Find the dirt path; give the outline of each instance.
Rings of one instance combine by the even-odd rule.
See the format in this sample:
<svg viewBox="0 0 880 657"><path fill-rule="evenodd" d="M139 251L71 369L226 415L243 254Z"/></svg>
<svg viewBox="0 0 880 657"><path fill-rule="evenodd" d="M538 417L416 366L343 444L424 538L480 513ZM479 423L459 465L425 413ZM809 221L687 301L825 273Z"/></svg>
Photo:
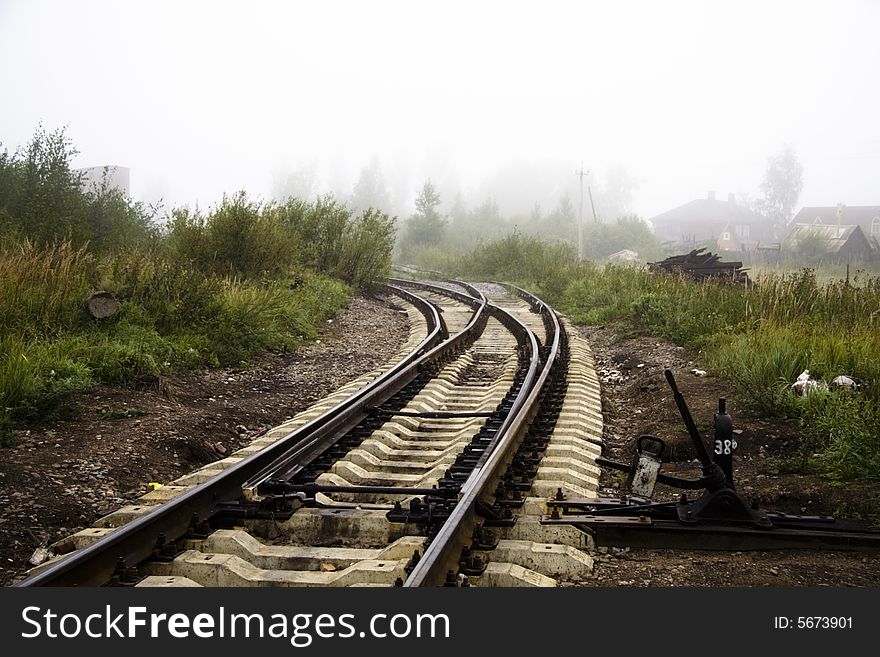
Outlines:
<svg viewBox="0 0 880 657"><path fill-rule="evenodd" d="M354 378L375 368L396 353L408 336L408 320L386 300L353 298L347 308L334 320L329 320L319 340L292 353L268 353L248 369L217 369L186 376L142 380L139 389L115 389L99 386L77 397L81 410L78 419L25 427L15 446L0 450L0 583L6 584L29 567L27 563L35 548L73 533L147 491L149 482L168 482L247 444L262 431L277 425Z"/></svg>
<svg viewBox="0 0 880 657"><path fill-rule="evenodd" d="M672 452L672 463L664 464L664 470L686 478L698 478L699 469L691 442L676 408L662 370L671 368L697 425L706 439L711 435L713 417L720 397L726 398L739 443L734 462L737 490L748 500L756 499L763 508L795 514L823 515L859 509L866 498L879 496L878 485L836 486L818 475L779 472L780 459L796 454L799 430L795 421L773 421L756 417L742 406L731 382L707 372L707 376L696 376L690 371L699 367L697 354L653 336L628 334L625 338L619 325L578 328L590 343L602 383L603 411L605 421L603 456L628 463L633 459L635 438L643 432L664 438ZM726 553L676 550L625 550L613 548L599 552L594 575L581 583L588 585L668 586L673 585L719 586L790 585L880 586L880 554L792 550ZM602 495L618 495L624 478L604 470ZM675 499L682 491L659 485L654 493L657 499Z"/></svg>

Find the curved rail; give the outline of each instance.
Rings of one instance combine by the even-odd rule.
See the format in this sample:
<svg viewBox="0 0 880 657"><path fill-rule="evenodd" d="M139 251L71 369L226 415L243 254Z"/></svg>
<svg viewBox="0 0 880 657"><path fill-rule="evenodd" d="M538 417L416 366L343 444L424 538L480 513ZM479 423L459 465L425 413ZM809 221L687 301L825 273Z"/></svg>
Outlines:
<svg viewBox="0 0 880 657"><path fill-rule="evenodd" d="M195 518L204 520L214 514L220 505L242 498L242 482L249 480L291 450L314 444L317 435L325 436L332 430L350 424L360 410L374 398L377 390L386 390L405 373L409 371L447 337L446 328L435 306L412 292L393 286L387 286L390 291L414 304L427 319L429 331L427 337L409 354L393 367L343 402L259 452L243 459L209 480L160 505L148 513L116 529L94 543L64 557L15 585L19 587L45 586L100 585L108 581L119 564L131 566L149 557L160 534L172 542L184 536Z"/></svg>
<svg viewBox="0 0 880 657"><path fill-rule="evenodd" d="M497 464L499 458L512 454L516 446L511 440L518 432L534 403L530 403L548 375L539 372L542 349L534 333L510 313L489 303L481 292L469 284L457 282L467 293L429 285L400 281L408 287L421 287L453 298L472 307L475 311L464 329L449 338L438 309L421 297L399 287L389 287L394 293L415 303L426 317L431 327L429 336L402 361L342 403L263 450L236 463L218 475L113 531L100 540L50 565L17 586L66 585L94 585L106 583L117 568L137 564L150 557L158 538L171 542L178 541L200 518L202 525L224 507L242 505L241 498L259 499L261 482L293 477L335 445L339 439L366 419L370 408L379 406L416 378L428 376L480 336L490 315L502 323L516 336L524 373L511 390L511 407L468 478L456 487L460 501L456 507L449 506L450 522L445 523L434 545L425 556L430 564L439 546L469 535L461 532L460 516L469 519L482 490L495 490L490 487L504 472ZM443 550L443 563L458 555L457 548ZM432 573L429 583L439 583L446 572L445 567L436 579ZM536 299L532 306L547 311ZM448 532L454 539L444 538Z"/></svg>
<svg viewBox="0 0 880 657"><path fill-rule="evenodd" d="M478 505L493 497L496 488L539 410L541 392L560 354L561 327L555 312L539 299L518 287L508 286L531 305L534 311L542 314L545 322L552 331L552 340L540 373L530 388L522 387L529 392L527 396L498 432L493 446L487 449L477 467L462 487L459 500L453 511L404 583L405 587L440 586L446 582L447 574L457 568L462 548L469 543L474 528L478 521Z"/></svg>
<svg viewBox="0 0 880 657"><path fill-rule="evenodd" d="M423 370L464 348L479 336L487 320L487 304L485 297L479 299L450 290L443 289L443 293L473 307L474 313L469 323L459 332L432 347L413 360L395 369L393 375L385 378L381 384L373 387L358 397L356 404L351 406L343 417L320 428L310 437L294 445L247 481L244 487L246 497L257 500L260 496L260 486L281 480L290 480L332 447L340 436L368 416L366 408L381 405L407 384L414 380ZM409 281L391 281L409 285ZM436 288L432 291L438 291L443 288Z"/></svg>

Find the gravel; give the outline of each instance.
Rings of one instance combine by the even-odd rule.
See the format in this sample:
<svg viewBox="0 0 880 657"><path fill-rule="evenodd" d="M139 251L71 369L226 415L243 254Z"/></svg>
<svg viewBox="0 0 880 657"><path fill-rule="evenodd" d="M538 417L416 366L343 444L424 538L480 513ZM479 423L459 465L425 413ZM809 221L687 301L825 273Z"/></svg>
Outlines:
<svg viewBox="0 0 880 657"><path fill-rule="evenodd" d="M354 297L338 317L328 321L318 340L291 353L269 352L248 368L229 368L204 371L193 375L169 377L129 390L100 386L78 396L81 412L77 419L22 427L17 445L0 450L0 582L7 583L28 568L27 562L36 549L75 532L149 490L148 482L167 482L234 451L270 427L278 425L347 382L378 367L396 354L408 338L408 319L392 299ZM105 419L108 410L118 419Z"/></svg>

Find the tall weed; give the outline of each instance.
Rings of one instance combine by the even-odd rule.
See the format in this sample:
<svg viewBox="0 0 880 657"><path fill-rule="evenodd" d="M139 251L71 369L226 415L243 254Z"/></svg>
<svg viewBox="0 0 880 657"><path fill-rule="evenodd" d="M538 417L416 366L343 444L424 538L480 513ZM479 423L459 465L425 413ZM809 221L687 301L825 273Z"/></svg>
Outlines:
<svg viewBox="0 0 880 657"><path fill-rule="evenodd" d="M815 270L764 273L747 287L714 280L696 281L677 275L656 274L639 267L605 266L575 262L572 257L550 257L556 246L514 233L503 239L483 245L457 260L455 271L487 279L508 279L527 284L546 294L549 301L581 323L600 324L619 319L700 351L709 365L735 382L746 402L764 414L799 418L803 428L806 448L822 455L809 461L834 479L871 479L880 469L880 278L860 276L822 281ZM790 385L803 370L828 381L843 373L859 381L858 393L847 395L828 393L801 398L792 395Z"/></svg>

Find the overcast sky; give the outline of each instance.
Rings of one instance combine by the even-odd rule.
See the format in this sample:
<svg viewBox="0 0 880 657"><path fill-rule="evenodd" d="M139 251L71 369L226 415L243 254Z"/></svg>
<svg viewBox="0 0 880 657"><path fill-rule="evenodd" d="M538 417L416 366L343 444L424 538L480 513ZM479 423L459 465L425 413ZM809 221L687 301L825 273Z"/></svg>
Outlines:
<svg viewBox="0 0 880 657"><path fill-rule="evenodd" d="M817 2L454 2L164 2L0 1L0 141L9 151L26 142L40 120L49 129L66 125L79 151L77 166L116 164L131 168L132 195L137 199L206 205L239 188L268 198L276 177L306 165L316 166L322 189L349 189L372 157L377 159L399 205L410 203L425 176L474 197L509 170L571 170L562 185L575 184L574 170L582 160L600 186L607 170L622 166L640 182L632 208L646 218L714 190L724 199L729 192L757 194L767 157L792 143L805 169L802 205L880 204L880 1Z"/></svg>

